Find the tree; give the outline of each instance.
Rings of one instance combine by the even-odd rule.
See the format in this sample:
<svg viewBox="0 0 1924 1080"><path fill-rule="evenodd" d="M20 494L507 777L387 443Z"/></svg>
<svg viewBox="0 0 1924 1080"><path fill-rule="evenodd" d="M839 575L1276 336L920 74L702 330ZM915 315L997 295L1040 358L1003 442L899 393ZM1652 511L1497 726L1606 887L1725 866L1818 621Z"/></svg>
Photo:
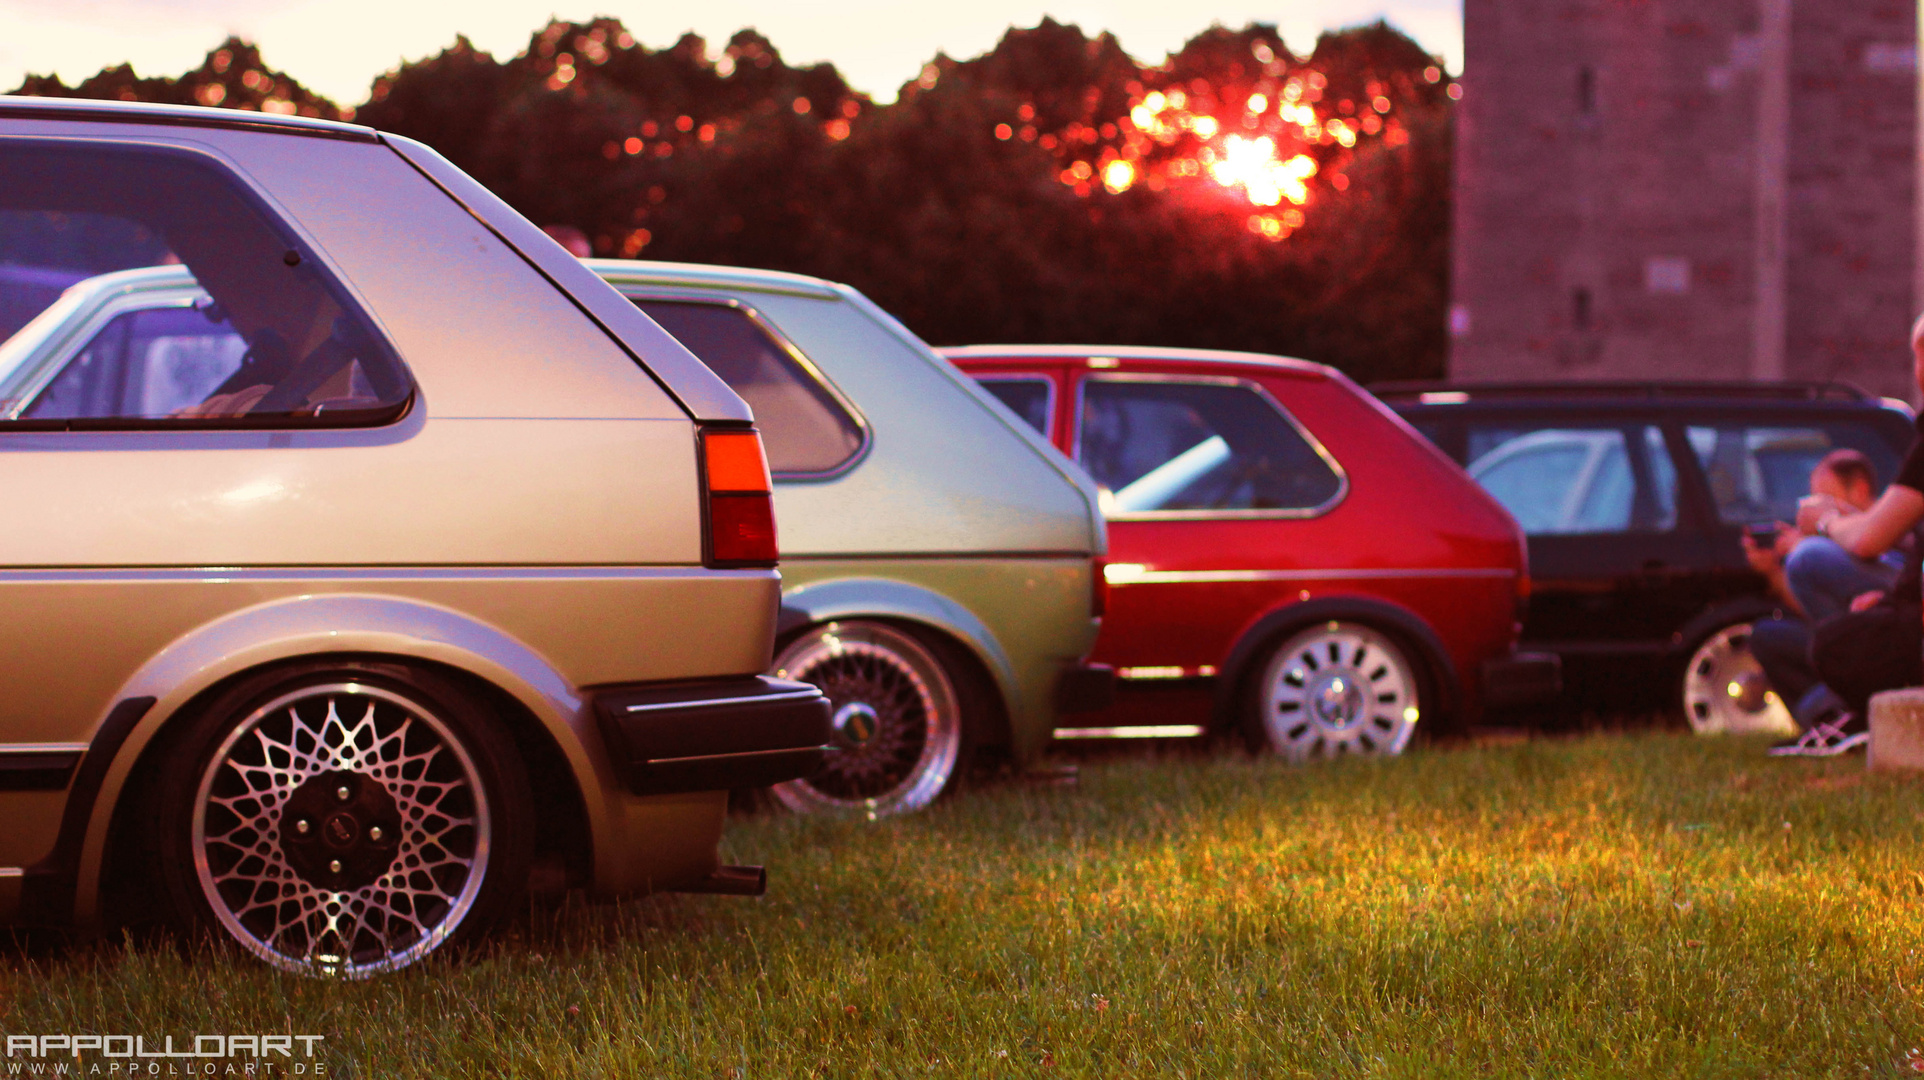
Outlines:
<svg viewBox="0 0 1924 1080"><path fill-rule="evenodd" d="M1435 58L1383 23L1323 35L1307 58L1291 54L1272 25L1207 29L1160 65L1139 65L1113 38L1052 21L1008 31L990 53L963 62L939 55L882 108L850 89L831 64L791 68L768 39L744 29L712 60L706 42L691 35L662 51L641 47L616 19L551 23L505 63L459 39L444 52L381 76L359 109L338 109L264 66L253 47L230 40L182 79L140 79L122 65L69 90L53 78L31 77L19 92L213 104L346 117L432 145L539 224L580 229L597 253L766 267L848 281L937 343L1013 341L1186 345L1287 353L1332 363L1363 379L1441 375L1446 351L1451 102Z"/></svg>

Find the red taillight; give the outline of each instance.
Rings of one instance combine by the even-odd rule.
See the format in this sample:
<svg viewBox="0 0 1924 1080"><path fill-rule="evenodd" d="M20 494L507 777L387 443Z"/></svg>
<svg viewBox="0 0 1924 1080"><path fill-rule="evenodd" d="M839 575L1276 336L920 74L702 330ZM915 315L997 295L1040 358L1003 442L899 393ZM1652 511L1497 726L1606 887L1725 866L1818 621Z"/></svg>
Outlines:
<svg viewBox="0 0 1924 1080"><path fill-rule="evenodd" d="M713 567L771 567L777 564L778 554L770 475L759 435L751 429L703 429L700 436L706 521L706 565Z"/></svg>
<svg viewBox="0 0 1924 1080"><path fill-rule="evenodd" d="M1105 617L1108 604L1110 588L1106 571L1107 565L1106 560L1099 558L1093 560L1092 591L1091 605L1093 618Z"/></svg>

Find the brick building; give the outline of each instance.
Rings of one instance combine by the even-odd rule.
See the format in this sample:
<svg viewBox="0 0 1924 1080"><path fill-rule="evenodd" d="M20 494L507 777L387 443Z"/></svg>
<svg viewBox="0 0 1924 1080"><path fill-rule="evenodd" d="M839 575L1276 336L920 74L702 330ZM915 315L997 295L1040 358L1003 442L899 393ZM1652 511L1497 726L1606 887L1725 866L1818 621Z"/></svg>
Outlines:
<svg viewBox="0 0 1924 1080"><path fill-rule="evenodd" d="M1458 117L1451 374L1462 379L1574 377L1843 378L1878 393L1912 396L1907 346L1908 326L1920 306L1917 0L1465 0L1465 90Z"/></svg>

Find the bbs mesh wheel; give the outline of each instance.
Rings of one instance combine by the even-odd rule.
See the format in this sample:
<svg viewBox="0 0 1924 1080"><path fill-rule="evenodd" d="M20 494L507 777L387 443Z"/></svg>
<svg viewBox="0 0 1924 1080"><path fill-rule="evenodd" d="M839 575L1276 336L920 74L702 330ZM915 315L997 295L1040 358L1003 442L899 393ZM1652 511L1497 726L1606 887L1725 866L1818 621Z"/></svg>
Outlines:
<svg viewBox="0 0 1924 1080"><path fill-rule="evenodd" d="M890 624L867 620L844 620L809 629L783 649L774 666L776 676L816 684L829 699L832 710L831 752L822 770L810 777L774 786L773 794L785 807L802 812L833 811L862 813L872 818L913 811L926 806L944 792L966 764L967 733L956 685L935 651L911 633Z"/></svg>
<svg viewBox="0 0 1924 1080"><path fill-rule="evenodd" d="M169 754L156 817L162 874L175 906L188 922L217 930L276 968L316 976L359 978L399 969L483 928L520 893L531 854L531 795L509 735L455 685L431 673L386 664L341 664L252 678L216 700L195 719Z"/></svg>

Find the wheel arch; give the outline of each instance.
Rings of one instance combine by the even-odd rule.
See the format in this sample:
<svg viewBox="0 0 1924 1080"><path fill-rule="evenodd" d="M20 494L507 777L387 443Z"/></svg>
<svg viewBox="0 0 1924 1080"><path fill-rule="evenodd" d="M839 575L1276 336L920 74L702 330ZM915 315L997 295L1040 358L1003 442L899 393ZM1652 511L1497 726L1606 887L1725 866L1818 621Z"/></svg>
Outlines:
<svg viewBox="0 0 1924 1080"><path fill-rule="evenodd" d="M1408 645L1419 668L1418 675L1436 695L1436 711L1443 730L1456 730L1462 723L1463 696L1459 678L1442 641L1423 619L1409 610L1373 597L1339 596L1296 602L1265 614L1243 632L1219 669L1212 710L1212 724L1218 732L1232 732L1240 721L1240 706L1268 651L1290 634L1320 622L1347 621L1365 624Z"/></svg>
<svg viewBox="0 0 1924 1080"><path fill-rule="evenodd" d="M116 839L153 771L154 755L165 751L164 735L234 682L276 667L328 659L394 662L432 667L472 691L497 710L527 762L537 801L559 796L585 827L586 856L593 864L606 811L593 800L614 784L612 771L589 731L593 726L572 686L539 655L500 631L449 609L416 601L379 596L334 595L288 599L236 612L181 636L143 664L115 695L114 701L153 700L115 751L90 805L69 810L85 818L65 853L57 848L48 861L69 863L70 881L48 883L71 898L61 914L85 924L101 915L103 878Z"/></svg>
<svg viewBox="0 0 1924 1080"><path fill-rule="evenodd" d="M1670 640L1669 654L1679 661L1687 661L1690 655L1717 630L1738 622L1752 622L1784 611L1784 605L1770 597L1762 595L1748 595L1711 604L1694 616L1673 633Z"/></svg>
<svg viewBox="0 0 1924 1080"><path fill-rule="evenodd" d="M1010 714L1017 683L1013 665L997 638L983 621L955 600L925 587L888 579L856 578L809 584L784 595L777 626L776 653L807 628L842 619L869 619L888 622L936 635L935 645L970 667L986 693L981 693L989 728L975 733L978 745L1007 746L1011 739Z"/></svg>

